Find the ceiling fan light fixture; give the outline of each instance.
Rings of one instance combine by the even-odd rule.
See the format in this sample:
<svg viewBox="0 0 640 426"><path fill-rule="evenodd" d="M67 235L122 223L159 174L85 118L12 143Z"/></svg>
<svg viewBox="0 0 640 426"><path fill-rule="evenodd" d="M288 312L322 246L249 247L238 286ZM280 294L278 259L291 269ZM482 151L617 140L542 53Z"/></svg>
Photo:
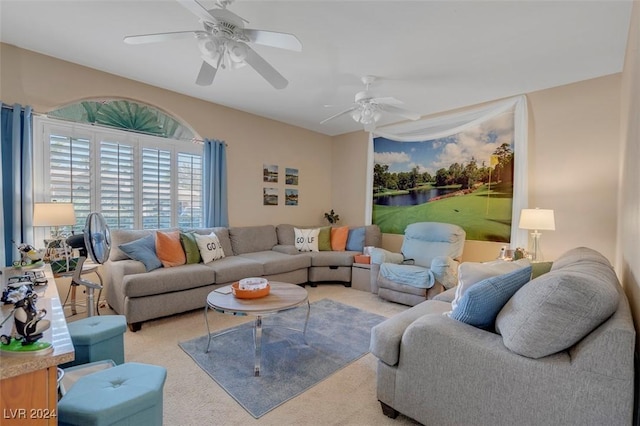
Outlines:
<svg viewBox="0 0 640 426"><path fill-rule="evenodd" d="M226 51L233 68L237 68L246 65L245 61L247 56L248 50L247 46L243 43L233 41L229 41L227 44Z"/></svg>

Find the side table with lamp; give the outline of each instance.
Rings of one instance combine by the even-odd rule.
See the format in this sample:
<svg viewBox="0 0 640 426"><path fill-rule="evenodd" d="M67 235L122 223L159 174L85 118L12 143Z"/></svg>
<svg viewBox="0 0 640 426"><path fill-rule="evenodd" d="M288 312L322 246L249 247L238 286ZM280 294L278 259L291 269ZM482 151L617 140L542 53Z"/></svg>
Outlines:
<svg viewBox="0 0 640 426"><path fill-rule="evenodd" d="M532 262L542 262L544 259L540 244L540 239L541 235L540 230L555 230L555 226L554 211L550 209L542 209L537 208L533 209L522 209L519 224L519 228L522 229L532 230L531 234L531 248L530 252Z"/></svg>

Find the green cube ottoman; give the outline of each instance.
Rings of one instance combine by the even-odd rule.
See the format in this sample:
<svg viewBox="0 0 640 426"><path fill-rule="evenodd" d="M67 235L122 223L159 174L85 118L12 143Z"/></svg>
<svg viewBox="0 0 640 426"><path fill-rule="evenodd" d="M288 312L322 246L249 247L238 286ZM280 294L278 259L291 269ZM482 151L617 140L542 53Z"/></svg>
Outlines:
<svg viewBox="0 0 640 426"><path fill-rule="evenodd" d="M142 425L149 426L162 425L163 415L163 388L166 378L166 368L159 366L136 363L126 363L81 377L65 395L58 401L58 426L104 426L108 425L121 426Z"/></svg>
<svg viewBox="0 0 640 426"><path fill-rule="evenodd" d="M75 360L60 366L62 368L104 360L112 360L118 365L124 363L124 340L123 336L126 330L126 320L125 316L119 315L104 315L102 316L93 316L69 323L68 328L73 344L75 352Z"/></svg>

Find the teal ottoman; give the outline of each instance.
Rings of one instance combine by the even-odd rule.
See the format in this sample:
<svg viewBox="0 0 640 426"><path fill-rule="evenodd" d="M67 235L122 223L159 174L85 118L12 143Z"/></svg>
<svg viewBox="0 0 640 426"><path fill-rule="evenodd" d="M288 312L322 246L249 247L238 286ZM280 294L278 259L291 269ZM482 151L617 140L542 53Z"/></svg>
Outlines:
<svg viewBox="0 0 640 426"><path fill-rule="evenodd" d="M105 315L103 316L93 316L69 323L68 326L69 333L72 340L75 352L75 360L59 366L62 368L66 368L77 365L89 363L102 360L112 360L117 364L124 364L124 340L123 336L126 330L126 320L125 316L119 315Z"/></svg>
<svg viewBox="0 0 640 426"><path fill-rule="evenodd" d="M58 426L102 426L106 425L127 426L143 425L147 426L162 425L163 415L163 388L166 378L166 368L159 366L136 363L127 363L81 377L65 395L58 401Z"/></svg>

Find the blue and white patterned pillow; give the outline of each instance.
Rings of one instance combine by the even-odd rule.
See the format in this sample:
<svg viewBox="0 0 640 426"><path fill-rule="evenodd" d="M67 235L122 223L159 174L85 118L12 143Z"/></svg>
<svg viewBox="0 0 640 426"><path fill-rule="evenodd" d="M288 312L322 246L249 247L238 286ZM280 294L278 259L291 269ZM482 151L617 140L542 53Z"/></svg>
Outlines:
<svg viewBox="0 0 640 426"><path fill-rule="evenodd" d="M499 312L513 295L523 286L530 281L532 270L530 266L505 274L488 278L474 285L466 291L455 309L451 312L450 317L459 321L484 329L492 328Z"/></svg>

